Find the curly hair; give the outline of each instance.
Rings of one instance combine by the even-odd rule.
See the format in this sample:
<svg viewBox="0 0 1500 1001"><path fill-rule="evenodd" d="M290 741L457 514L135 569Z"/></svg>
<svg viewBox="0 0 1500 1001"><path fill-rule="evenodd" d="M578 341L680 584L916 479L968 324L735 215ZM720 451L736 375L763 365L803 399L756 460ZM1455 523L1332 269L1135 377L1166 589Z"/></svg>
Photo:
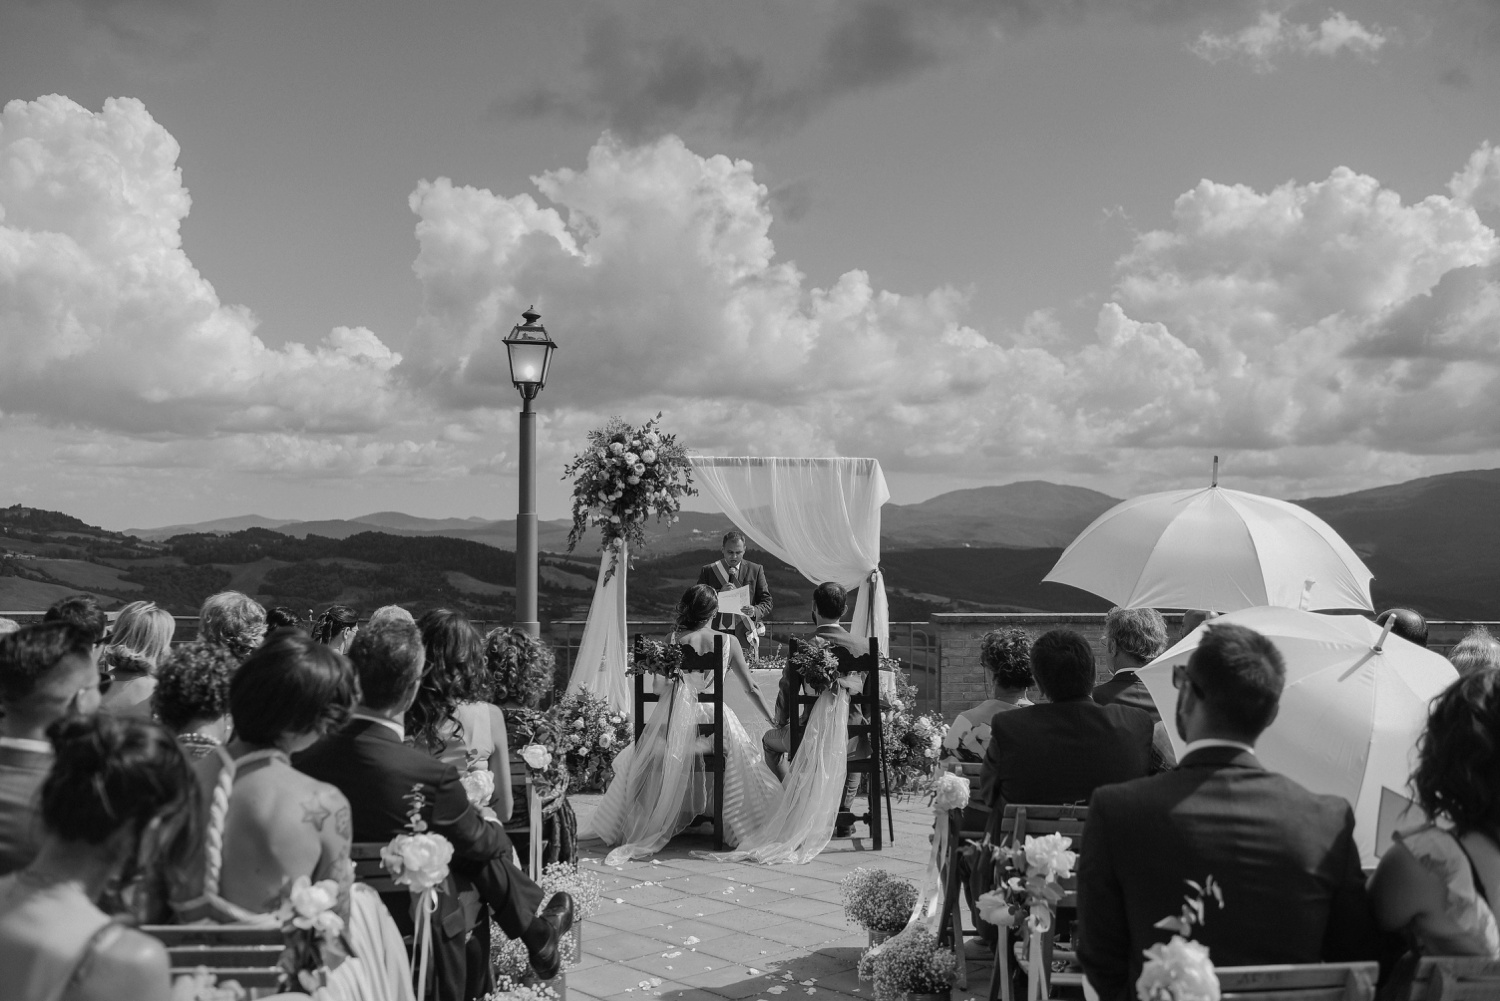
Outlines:
<svg viewBox="0 0 1500 1001"><path fill-rule="evenodd" d="M217 642L230 648L242 662L260 645L266 630L266 617L264 607L240 592L226 591L211 596L205 600L200 610L199 636L211 642Z"/></svg>
<svg viewBox="0 0 1500 1001"><path fill-rule="evenodd" d="M461 703L489 700L489 683L481 640L464 613L447 609L434 609L422 615L417 623L426 653L424 670L415 700L405 716L406 732L420 748L436 753L445 746L446 738L442 732L445 722L451 721L458 726L453 710Z"/></svg>
<svg viewBox="0 0 1500 1001"><path fill-rule="evenodd" d="M218 719L228 714L230 680L240 663L239 657L225 645L197 640L175 648L157 671L157 683L152 695L152 708L158 719L175 733L181 734L198 721Z"/></svg>
<svg viewBox="0 0 1500 1001"><path fill-rule="evenodd" d="M1411 785L1423 810L1432 818L1447 817L1461 832L1478 829L1493 831L1500 822L1500 671L1485 670L1462 676L1432 701L1428 723L1417 743L1418 762L1411 776Z"/></svg>
<svg viewBox="0 0 1500 1001"><path fill-rule="evenodd" d="M1031 640L1025 631L1017 628L991 630L982 637L980 659L995 684L1004 689L1020 689L1029 688L1036 683L1030 665Z"/></svg>
<svg viewBox="0 0 1500 1001"><path fill-rule="evenodd" d="M1148 607L1116 607L1111 608L1106 618L1106 637L1118 650L1144 663L1153 660L1167 647L1167 629L1164 619L1156 609Z"/></svg>
<svg viewBox="0 0 1500 1001"><path fill-rule="evenodd" d="M523 629L512 627L497 627L484 636L484 660L490 677L491 699L497 704L510 700L525 708L538 708L554 688L555 656L550 645Z"/></svg>

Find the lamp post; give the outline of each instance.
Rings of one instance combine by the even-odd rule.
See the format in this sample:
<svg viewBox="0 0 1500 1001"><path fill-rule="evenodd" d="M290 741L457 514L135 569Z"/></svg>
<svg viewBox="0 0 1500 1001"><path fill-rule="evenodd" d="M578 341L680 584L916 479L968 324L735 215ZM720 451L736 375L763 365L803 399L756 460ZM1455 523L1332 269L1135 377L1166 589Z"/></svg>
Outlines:
<svg viewBox="0 0 1500 1001"><path fill-rule="evenodd" d="M553 352L557 346L550 338L533 306L521 314L525 323L516 325L505 339L512 381L523 400L520 422L519 500L516 521L516 625L536 637L540 634L537 605L538 559L535 487L535 414L533 401L545 385Z"/></svg>

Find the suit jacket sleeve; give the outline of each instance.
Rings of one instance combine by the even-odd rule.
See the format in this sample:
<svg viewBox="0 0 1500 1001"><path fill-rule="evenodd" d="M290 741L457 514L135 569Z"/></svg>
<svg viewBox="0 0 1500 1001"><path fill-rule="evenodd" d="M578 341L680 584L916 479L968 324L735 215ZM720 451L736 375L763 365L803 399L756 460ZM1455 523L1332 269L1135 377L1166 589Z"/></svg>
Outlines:
<svg viewBox="0 0 1500 1001"><path fill-rule="evenodd" d="M500 856L510 849L510 842L501 825L483 820L469 802L456 769L451 765L445 765L440 779L436 782L432 818L432 827L434 831L447 837L453 846L455 857L479 861L486 861Z"/></svg>
<svg viewBox="0 0 1500 1001"><path fill-rule="evenodd" d="M719 580L713 569L713 564L709 564L701 568L696 584L709 586L718 591L721 585Z"/></svg>
<svg viewBox="0 0 1500 1001"><path fill-rule="evenodd" d="M1079 857L1078 880L1078 930L1077 955L1087 977L1102 1001L1128 1001L1135 996L1128 981L1130 964L1130 934L1123 892L1113 868L1109 850L1110 809L1101 799L1101 789L1091 799Z"/></svg>
<svg viewBox="0 0 1500 1001"><path fill-rule="evenodd" d="M763 567L757 564L752 582L751 604L755 613L754 617L758 621L764 621L769 617L773 607L773 600L767 582Z"/></svg>
<svg viewBox="0 0 1500 1001"><path fill-rule="evenodd" d="M1334 846L1335 877L1338 881L1331 902L1322 953L1324 962L1341 962L1378 959L1380 955L1381 941L1368 896L1358 850L1353 837L1355 821L1353 811L1346 803L1343 828Z"/></svg>
<svg viewBox="0 0 1500 1001"><path fill-rule="evenodd" d="M988 828L992 841L998 843L1004 806L999 773L1000 764L999 741L994 739L994 721L992 717L991 722L991 739L986 746L980 774L980 789L983 800L990 810Z"/></svg>

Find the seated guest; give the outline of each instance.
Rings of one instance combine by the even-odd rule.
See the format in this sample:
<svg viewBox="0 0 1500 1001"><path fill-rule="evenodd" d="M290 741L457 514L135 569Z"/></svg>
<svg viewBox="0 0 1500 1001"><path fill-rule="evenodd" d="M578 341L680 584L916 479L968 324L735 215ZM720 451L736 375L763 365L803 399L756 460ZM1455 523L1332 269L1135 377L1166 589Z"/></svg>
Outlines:
<svg viewBox="0 0 1500 1001"><path fill-rule="evenodd" d="M1435 822L1399 834L1383 855L1369 886L1376 920L1385 931L1403 933L1417 952L1432 955L1464 955L1500 958L1500 937L1495 908L1500 905L1500 672L1480 671L1464 675L1433 702L1427 726L1418 743L1418 760L1410 781L1421 807Z"/></svg>
<svg viewBox="0 0 1500 1001"><path fill-rule="evenodd" d="M1154 759L1152 773L1175 766L1175 754L1156 705L1145 685L1139 678L1137 671L1167 649L1167 629L1163 616L1154 608L1123 608L1118 606L1111 609L1106 618L1106 648L1110 658L1111 678L1095 687L1091 698L1100 705L1119 704L1147 710L1155 724L1153 737Z"/></svg>
<svg viewBox="0 0 1500 1001"><path fill-rule="evenodd" d="M425 656L420 634L414 625L391 623L361 631L349 650L359 678L361 700L348 724L298 756L297 768L344 791L350 800L354 841L384 843L407 830L410 794L416 786L423 796L429 829L448 838L453 847L452 875L461 888L472 887L491 909L499 926L509 937L523 941L535 972L544 979L552 979L561 967L558 940L573 924L573 904L568 894L555 894L538 916L543 891L512 863L513 848L499 822L487 822L469 802L454 766L404 744L406 711L415 701L422 677ZM466 897L444 892L434 919L433 988L428 994L444 1001L483 996L491 983L488 924L474 925L479 909ZM411 933L410 904L402 892L389 905L404 933Z"/></svg>
<svg viewBox="0 0 1500 1001"><path fill-rule="evenodd" d="M424 643L425 666L416 701L406 713L405 726L415 745L464 771L487 770L492 776L495 791L488 804L503 822L512 815L512 794L505 718L499 708L488 701L490 681L479 636L463 613L437 608L424 614L417 624Z"/></svg>
<svg viewBox="0 0 1500 1001"><path fill-rule="evenodd" d="M49 730L56 763L40 791L39 806L44 838L39 854L25 869L0 879L0 969L5 977L0 996L22 999L165 1001L171 994L169 957L161 942L112 919L97 904L108 886L122 880L146 854L162 856L160 831L190 817L195 804L193 779L185 761L165 730L147 721L98 716L60 720ZM191 837L167 843L185 844Z"/></svg>
<svg viewBox="0 0 1500 1001"><path fill-rule="evenodd" d="M322 613L312 631L313 638L333 648L341 654L345 653L357 632L358 613L348 606L335 604L330 606Z"/></svg>
<svg viewBox="0 0 1500 1001"><path fill-rule="evenodd" d="M0 637L16 630L20 629L20 624L12 619L0 617Z"/></svg>
<svg viewBox="0 0 1500 1001"><path fill-rule="evenodd" d="M265 610L259 603L239 592L227 591L208 597L201 607L198 638L227 647L242 661L260 645L266 630Z"/></svg>
<svg viewBox="0 0 1500 1001"><path fill-rule="evenodd" d="M990 736L990 722L996 713L1031 705L1025 694L1035 682L1030 666L1030 639L1022 629L1011 628L989 631L981 640L980 661L985 671L988 699L957 715L944 740L944 759L977 763L983 760Z"/></svg>
<svg viewBox="0 0 1500 1001"><path fill-rule="evenodd" d="M300 629L304 627L301 619L294 610L286 606L277 606L266 613L265 625L267 633L283 628L296 628Z"/></svg>
<svg viewBox="0 0 1500 1001"><path fill-rule="evenodd" d="M1448 658L1461 676L1486 670L1500 669L1500 644L1484 626L1474 626L1464 638L1449 651Z"/></svg>
<svg viewBox="0 0 1500 1001"><path fill-rule="evenodd" d="M1428 645L1429 630L1425 618L1414 610L1406 608L1393 608L1379 614L1375 620L1377 624L1384 626L1387 622L1391 622L1391 633L1424 648Z"/></svg>
<svg viewBox="0 0 1500 1001"><path fill-rule="evenodd" d="M981 791L991 810L990 833L997 842L1005 803L1064 804L1085 801L1098 786L1148 775L1152 759L1152 720L1144 710L1120 705L1100 706L1090 698L1095 678L1095 662L1089 643L1076 632L1060 629L1046 632L1033 643L1030 654L1032 671L1046 702L994 715L991 725L991 736L981 773Z"/></svg>
<svg viewBox="0 0 1500 1001"><path fill-rule="evenodd" d="M99 703L99 675L93 660L93 633L79 629L67 621L56 620L24 627L0 638L0 797L0 875L27 866L39 848L41 832L36 819L36 795L53 763L53 749L46 732L54 722L69 716L93 714Z"/></svg>
<svg viewBox="0 0 1500 1001"><path fill-rule="evenodd" d="M371 615L366 627L371 627L388 622L397 622L414 623L415 619L408 610L398 605L388 605L380 607Z"/></svg>
<svg viewBox="0 0 1500 1001"><path fill-rule="evenodd" d="M172 615L148 600L129 603L120 610L99 660L102 697L99 710L114 715L126 715L149 719L151 694L156 684L155 675L158 666L170 647L176 624Z"/></svg>
<svg viewBox="0 0 1500 1001"><path fill-rule="evenodd" d="M1312 794L1284 776L1264 770L1253 753L1253 743L1275 717L1286 675L1281 655L1266 637L1238 625L1211 625L1186 665L1176 668L1176 726L1188 747L1175 771L1097 789L1090 802L1078 870L1079 928L1077 953L1089 980L1103 1001L1133 1000L1145 949L1172 936L1157 923L1181 912L1190 879L1202 884L1210 875L1222 890L1223 908L1209 900L1206 916L1193 933L1216 965L1302 964L1377 958L1378 942L1353 835L1353 808L1342 797Z"/></svg>
<svg viewBox="0 0 1500 1001"><path fill-rule="evenodd" d="M224 743L230 733L229 702L230 680L239 665L239 659L226 647L201 641L194 641L175 648L158 670L157 683L152 696L152 708L156 718L172 732L186 755L193 760L202 758Z"/></svg>
<svg viewBox="0 0 1500 1001"><path fill-rule="evenodd" d="M74 595L60 600L47 609L43 617L44 622L64 621L71 624L87 636L94 648L94 654L96 661L99 649L105 642L109 629L108 617L91 595Z"/></svg>

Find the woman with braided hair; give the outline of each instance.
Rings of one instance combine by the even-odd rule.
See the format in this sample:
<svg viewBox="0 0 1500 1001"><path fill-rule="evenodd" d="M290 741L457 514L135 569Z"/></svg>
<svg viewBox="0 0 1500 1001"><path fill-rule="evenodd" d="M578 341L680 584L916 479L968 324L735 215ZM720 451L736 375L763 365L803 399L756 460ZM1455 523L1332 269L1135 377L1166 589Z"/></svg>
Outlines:
<svg viewBox="0 0 1500 1001"><path fill-rule="evenodd" d="M0 968L5 974L5 996L34 1001L167 1001L171 993L168 955L160 942L111 918L97 904L110 886L130 882L144 861L170 862L196 842L196 786L187 763L170 734L153 722L100 715L91 717L69 716L48 729L56 760L40 791L40 813L45 836L40 853L26 868L0 879Z"/></svg>
<svg viewBox="0 0 1500 1001"><path fill-rule="evenodd" d="M319 617L313 629L313 639L332 648L340 654L346 654L357 632L358 613L348 606L335 604L328 607Z"/></svg>

